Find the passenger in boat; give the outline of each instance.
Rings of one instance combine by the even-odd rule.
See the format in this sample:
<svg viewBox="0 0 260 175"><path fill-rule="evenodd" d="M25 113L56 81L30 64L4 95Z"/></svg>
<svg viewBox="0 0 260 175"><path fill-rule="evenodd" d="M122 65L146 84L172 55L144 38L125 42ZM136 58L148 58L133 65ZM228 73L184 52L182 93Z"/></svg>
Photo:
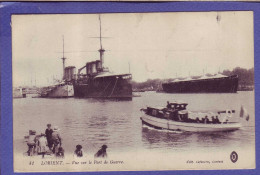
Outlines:
<svg viewBox="0 0 260 175"><path fill-rule="evenodd" d="M215 118L216 117L212 116L212 123L215 124L216 123Z"/></svg>
<svg viewBox="0 0 260 175"><path fill-rule="evenodd" d="M205 124L209 123L209 121L208 116L205 116L204 122Z"/></svg>
<svg viewBox="0 0 260 175"><path fill-rule="evenodd" d="M227 118L224 123L223 121L223 123L227 124L229 120Z"/></svg>
<svg viewBox="0 0 260 175"><path fill-rule="evenodd" d="M200 123L200 120L197 116L195 121L197 122L195 123Z"/></svg>
<svg viewBox="0 0 260 175"><path fill-rule="evenodd" d="M61 148L62 142L61 142L62 140L58 131L59 131L59 129L56 125L53 130L52 137L52 142L54 146L53 149L53 154L54 152L56 156L57 153L60 146Z"/></svg>
<svg viewBox="0 0 260 175"><path fill-rule="evenodd" d="M47 130L46 128L45 133L48 144L49 149L51 150L53 145L52 140L52 136L53 130L51 128L51 124L47 124Z"/></svg>
<svg viewBox="0 0 260 175"><path fill-rule="evenodd" d="M190 122L192 121L188 118L188 114L184 114L182 119L183 119L184 122Z"/></svg>
<svg viewBox="0 0 260 175"><path fill-rule="evenodd" d="M215 121L215 123L219 124L220 122L218 118L218 116L216 116Z"/></svg>
<svg viewBox="0 0 260 175"><path fill-rule="evenodd" d="M178 113L179 112L175 111L172 113L172 120L177 121L179 120Z"/></svg>
<svg viewBox="0 0 260 175"><path fill-rule="evenodd" d="M48 144L47 140L45 136L45 134L41 133L40 137L39 138L37 143L38 147L38 154L41 154L42 156L43 159L44 157L44 156L47 150Z"/></svg>
<svg viewBox="0 0 260 175"><path fill-rule="evenodd" d="M188 123L196 123L196 120L191 118L188 118Z"/></svg>
<svg viewBox="0 0 260 175"><path fill-rule="evenodd" d="M178 117L177 121L182 121L182 117L179 113L178 115Z"/></svg>
<svg viewBox="0 0 260 175"><path fill-rule="evenodd" d="M77 145L76 148L75 152L74 150L74 155L77 157L83 157L82 145L81 147L81 145Z"/></svg>
<svg viewBox="0 0 260 175"><path fill-rule="evenodd" d="M106 148L107 150L107 145L102 145L101 149L99 150L98 151L94 156L96 158L103 158L107 157Z"/></svg>

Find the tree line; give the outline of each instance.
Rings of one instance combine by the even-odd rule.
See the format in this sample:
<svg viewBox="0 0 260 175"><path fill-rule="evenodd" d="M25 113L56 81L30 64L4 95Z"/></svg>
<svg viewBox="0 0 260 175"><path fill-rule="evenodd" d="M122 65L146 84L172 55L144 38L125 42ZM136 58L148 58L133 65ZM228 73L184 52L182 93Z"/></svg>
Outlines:
<svg viewBox="0 0 260 175"><path fill-rule="evenodd" d="M241 67L237 67L232 70L224 70L220 73L227 76L236 75L238 75L238 84L240 87L243 86L254 86L254 68L249 69L239 68ZM148 79L147 81L143 82L137 82L133 81L132 84L132 88L135 89L142 90L140 89L147 90L157 90L158 88L160 89L162 88L161 85L163 82L168 82L174 80L174 78L170 79ZM199 76L193 76L190 78L199 78ZM208 76L214 76L211 74L205 74Z"/></svg>

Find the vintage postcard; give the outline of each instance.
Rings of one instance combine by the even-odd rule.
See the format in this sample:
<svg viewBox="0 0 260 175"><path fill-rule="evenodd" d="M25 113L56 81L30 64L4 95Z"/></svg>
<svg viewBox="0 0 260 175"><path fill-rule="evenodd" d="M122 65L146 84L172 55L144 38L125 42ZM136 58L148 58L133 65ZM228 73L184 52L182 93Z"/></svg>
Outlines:
<svg viewBox="0 0 260 175"><path fill-rule="evenodd" d="M241 0L227 0L229 1L225 0L166 0L168 1L164 0L110 0L108 1L117 2L130 2L128 1L136 2L141 1L141 2L145 1L152 2L168 2L170 1L175 2L196 1L200 2L207 1L213 1L217 2L221 1L228 2L233 2L231 1L235 2L240 1L241 3ZM104 1L102 0L78 0L75 2L82 1L91 1L89 2L98 1ZM243 2L256 2L260 0L258 0L243 0ZM0 2L3 1L17 1L15 0L0 0ZM54 2L53 1L57 2L57 0L43 0L46 1L50 1ZM31 0L19 0L22 1L33 1ZM71 1L69 0L58 0L61 1ZM44 1L42 0L33 0L36 1Z"/></svg>
<svg viewBox="0 0 260 175"><path fill-rule="evenodd" d="M12 15L11 21L12 31L13 111L13 150L14 172L50 172L111 171L181 170L255 169L255 102L254 79L254 44L253 11L215 11L208 12L129 13L84 14Z"/></svg>

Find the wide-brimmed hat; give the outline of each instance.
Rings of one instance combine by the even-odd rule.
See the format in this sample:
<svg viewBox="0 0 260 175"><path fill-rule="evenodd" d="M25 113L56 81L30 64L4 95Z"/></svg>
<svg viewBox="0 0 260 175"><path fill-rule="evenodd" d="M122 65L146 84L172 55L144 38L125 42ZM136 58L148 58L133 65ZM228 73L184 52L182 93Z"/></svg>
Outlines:
<svg viewBox="0 0 260 175"><path fill-rule="evenodd" d="M54 126L53 131L58 131L61 130L57 127L59 126Z"/></svg>
<svg viewBox="0 0 260 175"><path fill-rule="evenodd" d="M47 124L47 127L51 126L51 124Z"/></svg>

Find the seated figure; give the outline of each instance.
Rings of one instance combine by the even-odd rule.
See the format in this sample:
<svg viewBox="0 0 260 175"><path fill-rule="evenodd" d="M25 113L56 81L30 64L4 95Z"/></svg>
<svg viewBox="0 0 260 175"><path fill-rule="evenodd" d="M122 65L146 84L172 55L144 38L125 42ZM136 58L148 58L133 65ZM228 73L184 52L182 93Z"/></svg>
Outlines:
<svg viewBox="0 0 260 175"><path fill-rule="evenodd" d="M106 158L107 156L107 151L106 153L107 145L102 145L101 149L99 150L98 151L94 156L96 158Z"/></svg>
<svg viewBox="0 0 260 175"><path fill-rule="evenodd" d="M215 124L216 122L215 118L216 117L212 116L212 123Z"/></svg>
<svg viewBox="0 0 260 175"><path fill-rule="evenodd" d="M220 122L218 118L218 116L216 116L215 121L216 124L219 124Z"/></svg>
<svg viewBox="0 0 260 175"><path fill-rule="evenodd" d="M206 124L210 123L209 122L208 116L205 116L205 118L204 123Z"/></svg>
<svg viewBox="0 0 260 175"><path fill-rule="evenodd" d="M83 157L82 145L78 145L77 144L76 149L74 152L74 156L79 157Z"/></svg>

